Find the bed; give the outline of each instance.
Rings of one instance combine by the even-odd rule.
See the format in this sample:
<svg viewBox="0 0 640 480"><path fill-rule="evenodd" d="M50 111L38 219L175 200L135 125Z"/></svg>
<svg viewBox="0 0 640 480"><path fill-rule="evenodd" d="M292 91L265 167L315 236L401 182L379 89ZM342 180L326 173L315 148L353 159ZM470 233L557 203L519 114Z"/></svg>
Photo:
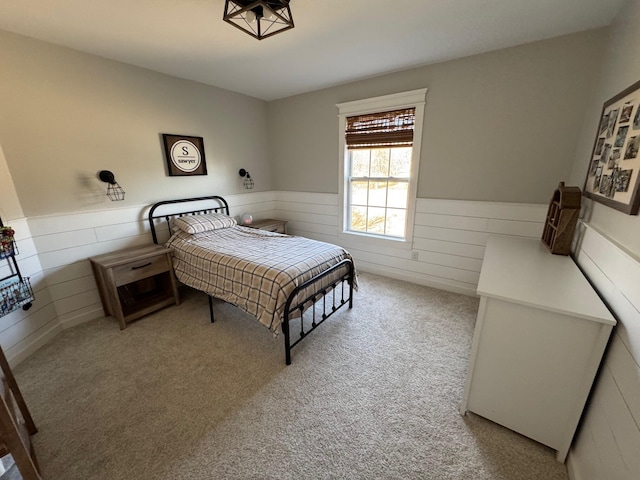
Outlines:
<svg viewBox="0 0 640 480"><path fill-rule="evenodd" d="M212 298L218 298L236 306L254 317L275 335L283 334L286 365L291 364L291 349L343 306L353 307L353 292L358 288L354 263L350 254L339 246L306 238L270 232L238 225L235 219L229 215L229 205L221 196L208 196L158 202L150 207L148 219L154 243L163 243L172 249L175 274L179 281L208 295L211 323L214 319ZM299 327L298 338L293 339L292 328Z"/></svg>

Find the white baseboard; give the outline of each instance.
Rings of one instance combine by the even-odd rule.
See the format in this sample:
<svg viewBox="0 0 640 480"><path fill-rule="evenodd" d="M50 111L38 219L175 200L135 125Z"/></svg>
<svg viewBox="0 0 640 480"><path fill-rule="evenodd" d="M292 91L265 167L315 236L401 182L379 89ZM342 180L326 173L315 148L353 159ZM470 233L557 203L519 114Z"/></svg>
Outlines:
<svg viewBox="0 0 640 480"><path fill-rule="evenodd" d="M475 289L462 287L434 280L426 279L419 275L414 275L408 272L400 272L396 270L392 270L375 266L364 262L359 262L357 265L357 271L367 272L395 279L448 291L475 297L477 296Z"/></svg>
<svg viewBox="0 0 640 480"><path fill-rule="evenodd" d="M87 322L93 320L104 317L104 313L103 308L99 307L83 313L76 316L60 320L60 323L62 330L65 330L73 327Z"/></svg>
<svg viewBox="0 0 640 480"><path fill-rule="evenodd" d="M566 466L568 471L569 479L572 480L582 480L583 478L580 473L577 467L573 461L572 455L570 450L568 457L567 456Z"/></svg>
<svg viewBox="0 0 640 480"><path fill-rule="evenodd" d="M59 322L53 322L54 324L33 340L27 343L24 347L19 349L18 352L7 358L8 361L12 368L19 364L39 349L48 343L63 330Z"/></svg>

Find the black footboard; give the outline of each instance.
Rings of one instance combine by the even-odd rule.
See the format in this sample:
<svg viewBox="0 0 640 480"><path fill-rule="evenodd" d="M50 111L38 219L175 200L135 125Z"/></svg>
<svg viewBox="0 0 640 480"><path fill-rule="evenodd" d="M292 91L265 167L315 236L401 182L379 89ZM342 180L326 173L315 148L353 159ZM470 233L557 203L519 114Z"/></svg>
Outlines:
<svg viewBox="0 0 640 480"><path fill-rule="evenodd" d="M344 305L348 304L351 309L353 305L353 291L356 284L354 264L351 259L347 258L295 288L286 301L282 325L285 344L286 365L291 364L291 349L313 330ZM224 198L217 196L209 196L162 201L151 206L148 215L149 226L154 243L160 243L156 229L156 224L166 226L167 232L161 232L169 238L172 234L171 219L187 215L196 215L214 212L229 215L229 206ZM294 322L299 319L300 323L300 333L299 338L292 342L290 332L291 327L290 322ZM214 322L213 304L211 294L209 297L210 321ZM314 292L305 298L296 298L308 292ZM305 315L312 317L305 327ZM322 306L322 314L318 313L320 302ZM184 208L176 205L184 203Z"/></svg>
<svg viewBox="0 0 640 480"><path fill-rule="evenodd" d="M291 364L291 349L313 330L344 305L348 304L351 309L353 305L353 295L355 271L353 262L349 259L345 259L297 287L290 295L286 303L282 324L285 346L285 357L287 366ZM300 332L298 340L291 342L290 327L289 321L300 320ZM332 283L322 288L322 280L339 270L346 268L347 271ZM299 293L311 286L314 293L292 305ZM308 315L312 316L310 327L305 330L304 319L305 307L310 301L313 305L307 309ZM322 300L322 314L317 319L316 304ZM345 298L345 281L347 285L347 295ZM328 306L328 296L332 303ZM297 315L292 318L293 313Z"/></svg>

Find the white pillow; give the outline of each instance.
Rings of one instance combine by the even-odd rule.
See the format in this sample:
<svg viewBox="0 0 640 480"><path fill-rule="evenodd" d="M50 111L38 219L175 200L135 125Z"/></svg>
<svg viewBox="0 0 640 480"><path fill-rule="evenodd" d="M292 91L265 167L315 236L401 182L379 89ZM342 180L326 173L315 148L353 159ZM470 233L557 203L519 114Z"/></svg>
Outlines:
<svg viewBox="0 0 640 480"><path fill-rule="evenodd" d="M238 222L232 217L219 213L211 213L200 215L192 215L184 216L173 219L173 225L177 228L191 234L206 232L235 226Z"/></svg>

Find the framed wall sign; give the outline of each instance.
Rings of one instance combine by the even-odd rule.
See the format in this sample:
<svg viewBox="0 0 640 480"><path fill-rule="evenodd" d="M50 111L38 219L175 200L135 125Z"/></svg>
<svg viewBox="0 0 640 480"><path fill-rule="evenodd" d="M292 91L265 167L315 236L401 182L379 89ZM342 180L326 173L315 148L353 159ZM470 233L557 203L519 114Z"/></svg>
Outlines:
<svg viewBox="0 0 640 480"><path fill-rule="evenodd" d="M584 195L594 200L631 215L638 214L640 203L639 187L640 173L640 82L638 82L604 103L583 191Z"/></svg>
<svg viewBox="0 0 640 480"><path fill-rule="evenodd" d="M198 137L169 134L162 134L169 176L207 175L203 137Z"/></svg>

